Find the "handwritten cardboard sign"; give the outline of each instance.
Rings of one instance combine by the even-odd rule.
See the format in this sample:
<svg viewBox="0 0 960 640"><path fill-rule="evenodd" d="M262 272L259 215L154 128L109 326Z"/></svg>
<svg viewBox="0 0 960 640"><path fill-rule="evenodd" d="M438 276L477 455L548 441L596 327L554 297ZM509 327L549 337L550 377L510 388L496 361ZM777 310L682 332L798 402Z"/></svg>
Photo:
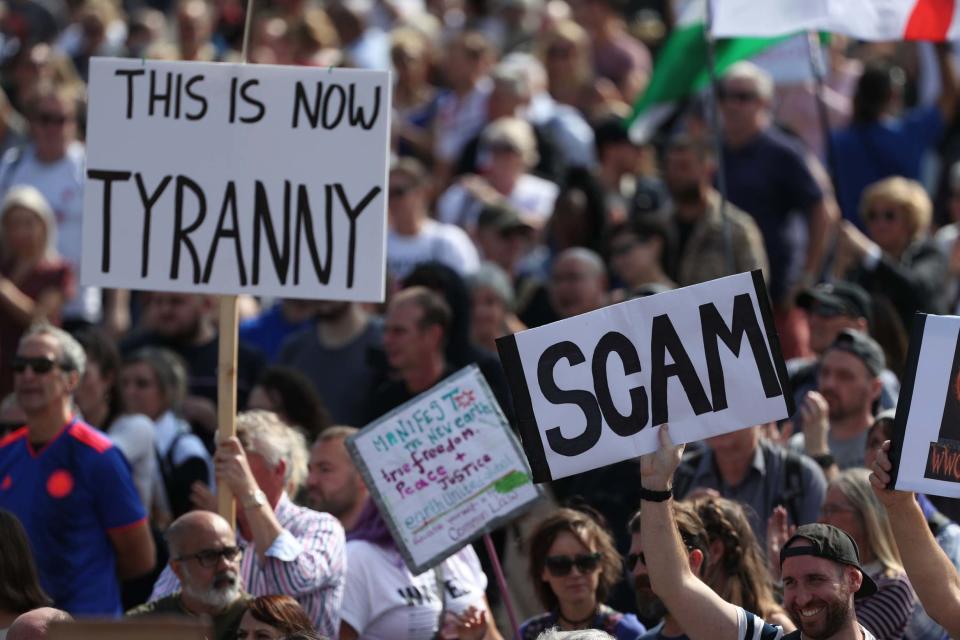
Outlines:
<svg viewBox="0 0 960 640"><path fill-rule="evenodd" d="M471 365L444 380L439 384L369 425L346 441L349 452L363 475L372 496L392 531L394 539L410 570L417 574L437 564L483 533L493 530L531 507L540 498L520 449L494 396L478 368Z"/></svg>
<svg viewBox="0 0 960 640"><path fill-rule="evenodd" d="M960 317L917 314L913 324L906 371L898 403L890 454L894 485L897 489L950 497L960 497Z"/></svg>
<svg viewBox="0 0 960 640"><path fill-rule="evenodd" d="M649 453L658 447L657 427L669 421L674 442L688 442L783 418L794 413L792 397L761 271L754 271L629 301L498 339L498 350L510 385L522 441L537 483L566 477Z"/></svg>
<svg viewBox="0 0 960 640"><path fill-rule="evenodd" d="M83 238L82 281L87 284L136 289L372 301L384 300L386 200L389 143L390 85L388 72L316 68L96 58L91 61Z"/></svg>

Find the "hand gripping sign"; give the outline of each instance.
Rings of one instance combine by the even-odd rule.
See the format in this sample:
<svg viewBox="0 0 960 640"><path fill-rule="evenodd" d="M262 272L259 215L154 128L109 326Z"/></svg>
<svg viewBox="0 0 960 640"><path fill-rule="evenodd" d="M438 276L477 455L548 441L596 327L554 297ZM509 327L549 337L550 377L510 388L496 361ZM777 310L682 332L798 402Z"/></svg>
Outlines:
<svg viewBox="0 0 960 640"><path fill-rule="evenodd" d="M448 557L474 539L510 521L531 507L539 498L539 491L531 482L530 472L519 447L493 394L476 366L472 365L445 379L434 387L374 422L345 442L392 534L397 546L411 571L418 574Z"/></svg>
<svg viewBox="0 0 960 640"><path fill-rule="evenodd" d="M755 271L629 301L498 339L498 349L510 386L522 441L537 483L561 478L636 457L657 449L657 427L669 421L672 436L680 442L688 442L787 417L795 410L761 272Z"/></svg>

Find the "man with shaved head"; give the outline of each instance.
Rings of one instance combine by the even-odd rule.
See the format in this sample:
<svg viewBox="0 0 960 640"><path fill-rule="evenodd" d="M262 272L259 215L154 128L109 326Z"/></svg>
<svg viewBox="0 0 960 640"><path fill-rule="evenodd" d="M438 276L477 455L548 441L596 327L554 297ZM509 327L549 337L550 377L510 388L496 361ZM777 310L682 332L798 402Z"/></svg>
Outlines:
<svg viewBox="0 0 960 640"><path fill-rule="evenodd" d="M74 619L66 612L59 609L48 607L42 607L24 613L17 617L7 631L5 640L45 640L48 636L48 629L51 624L61 622L70 622Z"/></svg>
<svg viewBox="0 0 960 640"><path fill-rule="evenodd" d="M209 511L192 511L172 522L165 535L170 555L169 567L179 580L181 589L169 595L131 610L127 616L166 615L184 615L210 618L214 631L214 640L231 640L237 637L238 628L250 596L242 591L240 572L240 554L235 535L227 521L217 514Z"/></svg>
<svg viewBox="0 0 960 640"><path fill-rule="evenodd" d="M548 288L551 306L559 319L568 318L601 308L608 303L607 291L608 287L606 268L601 257L591 250L580 247L574 247L565 250L558 255L553 264Z"/></svg>

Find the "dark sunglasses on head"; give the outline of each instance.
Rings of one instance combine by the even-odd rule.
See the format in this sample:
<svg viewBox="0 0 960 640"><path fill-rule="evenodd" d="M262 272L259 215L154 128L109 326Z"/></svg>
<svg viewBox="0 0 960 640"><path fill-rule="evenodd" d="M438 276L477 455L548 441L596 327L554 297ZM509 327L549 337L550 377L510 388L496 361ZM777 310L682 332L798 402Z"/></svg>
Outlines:
<svg viewBox="0 0 960 640"><path fill-rule="evenodd" d="M234 560L240 552L239 548L235 546L231 546L220 549L213 549L203 550L193 554L178 557L177 560L184 561L196 560L202 567L209 568L213 568L217 566L221 557L229 562Z"/></svg>
<svg viewBox="0 0 960 640"><path fill-rule="evenodd" d="M590 554L579 554L575 556L559 555L545 557L545 566L551 574L557 577L563 577L569 575L574 567L582 574L586 574L595 571L598 567L602 554L598 552Z"/></svg>
<svg viewBox="0 0 960 640"><path fill-rule="evenodd" d="M46 357L33 357L15 356L12 360L11 365L14 372L18 374L23 374L29 367L35 374L42 375L48 373L56 366L64 368L62 364L57 363L54 359Z"/></svg>
<svg viewBox="0 0 960 640"><path fill-rule="evenodd" d="M867 221L873 221L882 220L888 222L895 222L898 218L898 214L895 210L889 209L885 209L883 210L871 210L866 212L865 217Z"/></svg>

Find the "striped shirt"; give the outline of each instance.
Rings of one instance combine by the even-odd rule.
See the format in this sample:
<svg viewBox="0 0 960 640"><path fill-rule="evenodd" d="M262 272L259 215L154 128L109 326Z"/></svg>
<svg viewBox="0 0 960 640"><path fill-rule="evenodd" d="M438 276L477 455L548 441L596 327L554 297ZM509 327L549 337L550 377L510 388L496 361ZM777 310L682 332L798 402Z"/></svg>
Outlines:
<svg viewBox="0 0 960 640"><path fill-rule="evenodd" d="M275 510L276 518L284 530L267 551L262 561L255 552L252 542L245 540L238 531L238 545L244 550L241 561L241 573L245 590L253 596L283 594L295 598L314 622L317 631L331 638L339 636L339 612L343 595L346 567L345 534L340 522L331 515L296 505L284 493ZM168 565L158 579L149 600L153 601L177 591L180 587L178 579Z"/></svg>
<svg viewBox="0 0 960 640"><path fill-rule="evenodd" d="M891 577L884 574L883 569L876 562L865 567L878 586L877 592L870 596L855 601L857 619L876 636L878 640L898 640L902 638L913 615L917 600L916 595L906 575L901 572Z"/></svg>
<svg viewBox="0 0 960 640"><path fill-rule="evenodd" d="M757 616L738 607L738 640L785 640L803 637L798 630L789 634L785 633L782 627L769 624ZM877 640L877 638L861 625L859 625L862 632L864 640Z"/></svg>

